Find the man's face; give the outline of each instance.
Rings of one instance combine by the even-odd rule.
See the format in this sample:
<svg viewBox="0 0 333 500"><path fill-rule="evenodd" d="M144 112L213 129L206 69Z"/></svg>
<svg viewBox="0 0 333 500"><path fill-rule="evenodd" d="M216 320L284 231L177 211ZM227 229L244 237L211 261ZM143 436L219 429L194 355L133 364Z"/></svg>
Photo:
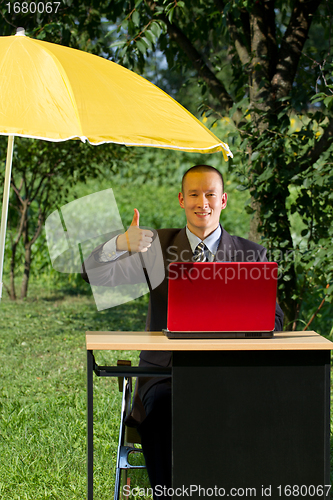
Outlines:
<svg viewBox="0 0 333 500"><path fill-rule="evenodd" d="M185 209L187 223L189 230L201 239L205 238L215 230L218 226L221 211L226 207L227 201L227 193L223 193L221 180L218 174L214 172L191 172L184 178L184 192L178 195L180 206Z"/></svg>

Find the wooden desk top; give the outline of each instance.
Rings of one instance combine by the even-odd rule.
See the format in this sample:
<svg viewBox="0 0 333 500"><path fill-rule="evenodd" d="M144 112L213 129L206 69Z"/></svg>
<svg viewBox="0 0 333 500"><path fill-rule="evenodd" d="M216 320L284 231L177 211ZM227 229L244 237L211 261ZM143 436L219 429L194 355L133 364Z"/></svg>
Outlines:
<svg viewBox="0 0 333 500"><path fill-rule="evenodd" d="M108 332L100 332L86 331L86 346L87 350L149 350L172 351L196 351L205 350L210 351L223 350L333 350L333 342L330 341L313 331L297 332L275 332L273 338L265 339L183 339L169 339L161 332L124 332L120 331Z"/></svg>

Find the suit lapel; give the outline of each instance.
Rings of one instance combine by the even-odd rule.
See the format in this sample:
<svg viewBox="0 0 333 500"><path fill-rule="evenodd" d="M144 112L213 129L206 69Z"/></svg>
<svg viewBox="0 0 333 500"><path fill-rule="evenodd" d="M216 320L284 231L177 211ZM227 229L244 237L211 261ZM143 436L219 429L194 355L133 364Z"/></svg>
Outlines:
<svg viewBox="0 0 333 500"><path fill-rule="evenodd" d="M186 228L182 228L176 236L173 242L174 253L173 261L188 262L192 261L193 254L190 245L189 241L186 234ZM174 257L177 255L177 258Z"/></svg>
<svg viewBox="0 0 333 500"><path fill-rule="evenodd" d="M235 259L235 250L236 250L234 242L230 234L222 228L222 234L219 246L218 247L217 252L215 257L215 261L223 262L224 261L234 261Z"/></svg>

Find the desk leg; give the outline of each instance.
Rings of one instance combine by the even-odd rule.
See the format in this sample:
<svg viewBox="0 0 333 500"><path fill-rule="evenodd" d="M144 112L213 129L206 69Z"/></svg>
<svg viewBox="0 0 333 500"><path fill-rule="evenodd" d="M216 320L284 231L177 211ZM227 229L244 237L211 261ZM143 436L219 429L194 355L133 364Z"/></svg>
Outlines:
<svg viewBox="0 0 333 500"><path fill-rule="evenodd" d="M94 362L93 351L89 350L87 352L87 500L93 500L93 370Z"/></svg>

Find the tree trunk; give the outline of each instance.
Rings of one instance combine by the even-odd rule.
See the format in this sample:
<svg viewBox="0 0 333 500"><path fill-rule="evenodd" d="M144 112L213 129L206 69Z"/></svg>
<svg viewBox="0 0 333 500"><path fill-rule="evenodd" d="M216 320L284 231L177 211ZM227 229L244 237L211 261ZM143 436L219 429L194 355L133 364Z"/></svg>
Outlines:
<svg viewBox="0 0 333 500"><path fill-rule="evenodd" d="M21 287L21 292L20 297L21 299L26 298L27 294L29 277L30 273L31 257L31 244L29 240L29 225L27 205L25 212L25 218L23 222L22 229L22 233L25 250L24 265L24 270Z"/></svg>
<svg viewBox="0 0 333 500"><path fill-rule="evenodd" d="M31 238L29 235L29 224L28 211L26 211L27 216L23 226L23 238L25 250L24 265L24 271L22 281L20 298L22 299L27 296L29 277L30 277L31 261L32 247L36 240L40 234L42 229L44 220L45 220L44 215L40 212L38 218L38 223L33 236Z"/></svg>
<svg viewBox="0 0 333 500"><path fill-rule="evenodd" d="M31 246L32 245L28 244L25 249L25 254L24 271L22 281L20 298L22 299L27 297L28 285L30 273L31 261Z"/></svg>
<svg viewBox="0 0 333 500"><path fill-rule="evenodd" d="M260 217L260 204L251 197L251 207L254 211L250 221L250 228L248 236L248 239L256 243L260 243L260 240L262 235L258 230L259 227L261 222Z"/></svg>
<svg viewBox="0 0 333 500"><path fill-rule="evenodd" d="M17 244L15 241L12 245L12 251L10 265L10 283L9 294L10 300L16 300L17 296L16 297L15 280L15 267L16 263L15 260L16 254Z"/></svg>

